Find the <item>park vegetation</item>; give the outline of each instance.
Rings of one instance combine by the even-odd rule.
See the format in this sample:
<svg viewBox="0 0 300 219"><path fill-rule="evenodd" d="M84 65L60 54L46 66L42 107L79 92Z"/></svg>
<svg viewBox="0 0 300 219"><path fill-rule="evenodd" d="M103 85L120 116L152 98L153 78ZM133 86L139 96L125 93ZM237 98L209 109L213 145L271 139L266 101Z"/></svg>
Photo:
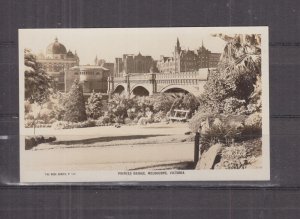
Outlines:
<svg viewBox="0 0 300 219"><path fill-rule="evenodd" d="M260 35L245 35L243 41L241 35L229 36L220 34L215 36L221 38L227 42L216 71L211 71L203 93L200 98L200 107L190 121L189 125L192 131L201 133L200 143L202 152L206 151L213 145L220 142L223 146L220 154L222 158L217 168L233 169L236 168L245 168L250 162L247 158L251 158L248 153L251 148L261 148L262 122L261 113L262 109L261 100L261 60Z"/></svg>
<svg viewBox="0 0 300 219"><path fill-rule="evenodd" d="M67 129L120 124L131 125L155 122L167 122L174 109L189 110L189 125L191 132L201 132L200 144L202 152L206 151L213 145L220 142L224 147L220 153L222 158L217 167L222 168L245 168L248 162L247 157L253 147L261 146L262 124L261 114L262 110L261 95L261 40L259 34L245 35L242 40L241 35L228 36L220 34L215 36L227 41L217 69L210 72L202 95L197 97L188 93L166 93L130 98L124 94L114 94L107 100L99 93L93 92L88 98L84 97L81 85L78 81L74 81L69 93L54 92L51 86L51 78L37 65L35 56L29 50L25 50L25 127L51 127L57 129Z"/></svg>

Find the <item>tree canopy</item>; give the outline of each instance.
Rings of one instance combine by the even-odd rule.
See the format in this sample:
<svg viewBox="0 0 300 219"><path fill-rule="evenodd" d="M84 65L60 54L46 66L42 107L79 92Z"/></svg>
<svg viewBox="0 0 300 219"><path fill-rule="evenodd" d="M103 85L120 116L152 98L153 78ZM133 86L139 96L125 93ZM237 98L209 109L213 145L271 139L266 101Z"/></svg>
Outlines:
<svg viewBox="0 0 300 219"><path fill-rule="evenodd" d="M233 103L233 109L226 109L230 112L238 110L242 107L246 107L251 102L253 97L257 98L257 95L254 95L255 89L257 82L260 78L261 74L261 54L260 41L261 43L260 35L256 34L248 35L238 35L230 36L219 34L214 36L216 36L226 41L226 45L222 54L220 60L217 70L210 72L208 80L206 84L204 93L202 97L203 105L205 105L208 110L217 113L222 113L226 111L225 107L231 105L227 103Z"/></svg>
<svg viewBox="0 0 300 219"><path fill-rule="evenodd" d="M25 49L24 53L25 75L25 100L27 100L31 103L37 102L35 103L41 104L47 101L52 90L51 87L51 79L49 75L37 64L35 55L31 53L30 49Z"/></svg>
<svg viewBox="0 0 300 219"><path fill-rule="evenodd" d="M64 121L73 122L81 122L87 120L86 110L85 106L85 102L83 94L82 86L80 85L78 80L75 80L70 90L66 96L65 101L64 107L65 107Z"/></svg>

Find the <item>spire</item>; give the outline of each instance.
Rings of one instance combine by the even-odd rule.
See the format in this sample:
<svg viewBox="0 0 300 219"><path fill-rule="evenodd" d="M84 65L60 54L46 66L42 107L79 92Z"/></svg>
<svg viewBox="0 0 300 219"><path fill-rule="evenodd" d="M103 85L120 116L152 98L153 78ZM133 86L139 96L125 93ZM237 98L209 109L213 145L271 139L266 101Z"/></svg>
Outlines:
<svg viewBox="0 0 300 219"><path fill-rule="evenodd" d="M177 40L175 50L179 53L181 50L179 39L177 36Z"/></svg>
<svg viewBox="0 0 300 219"><path fill-rule="evenodd" d="M204 48L203 38L202 41L202 48Z"/></svg>
<svg viewBox="0 0 300 219"><path fill-rule="evenodd" d="M56 36L55 38L55 42L58 42L58 38Z"/></svg>
<svg viewBox="0 0 300 219"><path fill-rule="evenodd" d="M176 44L177 48L180 48L180 44L178 36L177 39L177 43Z"/></svg>
<svg viewBox="0 0 300 219"><path fill-rule="evenodd" d="M96 65L98 65L98 61L97 54L94 61L95 66Z"/></svg>

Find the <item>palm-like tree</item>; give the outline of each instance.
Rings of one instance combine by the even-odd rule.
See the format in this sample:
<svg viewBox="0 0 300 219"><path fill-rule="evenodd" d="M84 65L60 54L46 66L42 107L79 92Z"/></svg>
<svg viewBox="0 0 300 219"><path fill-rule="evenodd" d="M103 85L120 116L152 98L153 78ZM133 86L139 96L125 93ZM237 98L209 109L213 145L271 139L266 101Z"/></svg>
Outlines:
<svg viewBox="0 0 300 219"><path fill-rule="evenodd" d="M233 36L230 36L222 34L214 35L219 37L227 42L225 47L219 63L219 68L220 72L224 74L239 73L248 73L250 72L254 74L261 74L261 38L260 34L253 34L249 35L245 34L237 34Z"/></svg>

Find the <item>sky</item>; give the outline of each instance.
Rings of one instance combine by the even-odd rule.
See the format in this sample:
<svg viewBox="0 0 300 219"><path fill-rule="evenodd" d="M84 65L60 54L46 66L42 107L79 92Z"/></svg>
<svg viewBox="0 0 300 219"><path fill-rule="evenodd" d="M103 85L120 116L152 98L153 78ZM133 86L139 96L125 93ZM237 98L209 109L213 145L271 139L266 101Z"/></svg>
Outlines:
<svg viewBox="0 0 300 219"><path fill-rule="evenodd" d="M138 54L139 52L143 55L150 55L157 61L161 55L168 56L172 56L178 36L182 49L187 49L194 50L199 48L203 42L205 47L213 52L217 52L221 53L226 43L221 39L210 35L217 32L208 28L101 28L92 29L27 29L19 31L19 39L20 45L30 49L35 53L46 53L46 47L57 37L59 42L65 45L66 49L74 52L76 50L79 57L81 65L89 64L93 64L96 56L100 59L104 59L108 62L114 62L115 57L122 57L123 54Z"/></svg>

